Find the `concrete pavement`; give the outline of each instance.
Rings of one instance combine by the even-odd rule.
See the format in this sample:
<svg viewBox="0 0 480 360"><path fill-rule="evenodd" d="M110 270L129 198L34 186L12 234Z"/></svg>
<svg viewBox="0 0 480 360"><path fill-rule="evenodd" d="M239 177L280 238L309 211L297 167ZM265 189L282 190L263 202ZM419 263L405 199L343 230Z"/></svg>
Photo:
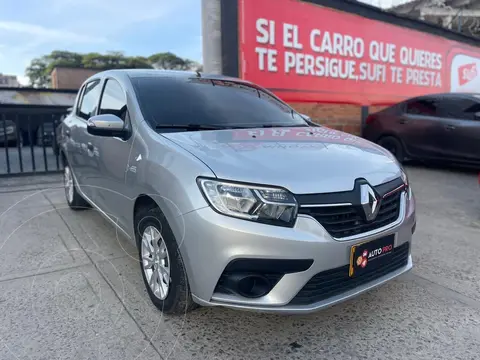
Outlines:
<svg viewBox="0 0 480 360"><path fill-rule="evenodd" d="M59 176L0 179L0 359L316 359L436 359L477 359L480 352L480 275L477 270L480 251L480 191L475 174L456 171L407 167L418 201L418 224L413 246L414 270L405 276L356 299L315 314L300 316L281 316L243 312L217 308L201 308L184 316L164 316L151 304L144 288L134 246L93 210L74 212L67 208Z"/></svg>

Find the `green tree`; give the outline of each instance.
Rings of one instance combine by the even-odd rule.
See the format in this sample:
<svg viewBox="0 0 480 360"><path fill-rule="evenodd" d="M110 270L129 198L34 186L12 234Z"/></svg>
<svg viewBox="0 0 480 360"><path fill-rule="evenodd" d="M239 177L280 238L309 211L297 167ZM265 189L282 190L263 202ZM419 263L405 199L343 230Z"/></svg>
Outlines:
<svg viewBox="0 0 480 360"><path fill-rule="evenodd" d="M74 52L64 51L52 51L52 53L46 56L48 63L49 61L49 66L53 71L53 67L58 66L76 67L80 67L82 62L82 55Z"/></svg>
<svg viewBox="0 0 480 360"><path fill-rule="evenodd" d="M186 70L199 71L203 71L203 65L199 64L199 63L192 60L186 59L185 59L187 66Z"/></svg>
<svg viewBox="0 0 480 360"><path fill-rule="evenodd" d="M138 56L136 57L130 57L126 59L125 67L124 65L123 68L131 69L140 68L152 68L152 66L148 60L147 58Z"/></svg>
<svg viewBox="0 0 480 360"><path fill-rule="evenodd" d="M186 70L202 70L202 66L196 62L191 60L182 58L170 52L153 54L149 57L133 56L134 57L125 56L123 52L115 51L111 51L104 54L94 52L83 54L66 51L54 51L51 53L32 60L30 64L26 69L26 75L29 77L31 85L38 87L50 87L50 75L54 68L60 66L64 67L85 68L89 68L103 70L129 68L150 68L163 69Z"/></svg>
<svg viewBox="0 0 480 360"><path fill-rule="evenodd" d="M148 59L154 68L158 69L167 70L188 70L190 65L189 60L184 59L170 52L165 52L163 53L157 53L152 55L148 57Z"/></svg>
<svg viewBox="0 0 480 360"><path fill-rule="evenodd" d="M46 71L47 67L47 63L43 57L41 58L37 58L32 60L30 64L26 69L26 75L29 79L32 86L37 87L47 87L50 82L50 74Z"/></svg>
<svg viewBox="0 0 480 360"><path fill-rule="evenodd" d="M94 69L103 69L104 67L104 55L103 55L99 53L88 53L83 55L82 60L82 67Z"/></svg>
<svg viewBox="0 0 480 360"><path fill-rule="evenodd" d="M58 66L71 67L81 67L82 61L82 55L77 53L65 51L53 51L52 53L32 60L30 65L26 69L26 74L29 78L32 85L38 87L48 87L50 84L50 75L54 68Z"/></svg>

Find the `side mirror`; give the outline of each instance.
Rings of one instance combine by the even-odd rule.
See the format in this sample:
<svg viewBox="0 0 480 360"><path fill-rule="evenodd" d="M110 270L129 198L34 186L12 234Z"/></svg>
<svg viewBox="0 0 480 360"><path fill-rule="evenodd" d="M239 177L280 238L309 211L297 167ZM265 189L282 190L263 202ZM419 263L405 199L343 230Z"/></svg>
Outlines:
<svg viewBox="0 0 480 360"><path fill-rule="evenodd" d="M88 133L94 135L98 136L111 137L124 137L126 131L124 125L124 121L115 115L111 114L103 114L91 117L87 122L87 129Z"/></svg>
<svg viewBox="0 0 480 360"><path fill-rule="evenodd" d="M474 116L476 119L480 119L480 112L476 112L474 115Z"/></svg>

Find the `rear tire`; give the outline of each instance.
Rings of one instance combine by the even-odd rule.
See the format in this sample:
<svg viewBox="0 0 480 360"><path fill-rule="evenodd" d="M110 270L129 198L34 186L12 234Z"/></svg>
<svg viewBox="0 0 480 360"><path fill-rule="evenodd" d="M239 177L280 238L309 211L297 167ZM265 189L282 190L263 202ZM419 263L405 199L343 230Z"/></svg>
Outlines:
<svg viewBox="0 0 480 360"><path fill-rule="evenodd" d="M405 159L405 154L403 146L399 139L395 137L391 136L387 136L380 138L377 143L384 148L392 153L397 159L400 163L403 163Z"/></svg>
<svg viewBox="0 0 480 360"><path fill-rule="evenodd" d="M39 127L36 133L36 145L39 146L43 146L43 134L40 127Z"/></svg>
<svg viewBox="0 0 480 360"><path fill-rule="evenodd" d="M52 150L55 156L59 156L60 155L60 151L58 150L60 150L57 142L55 138L54 137L52 144Z"/></svg>
<svg viewBox="0 0 480 360"><path fill-rule="evenodd" d="M76 210L86 209L90 207L89 203L79 194L78 190L78 186L75 181L73 174L68 164L65 164L64 169L64 182L65 194L67 203L71 209Z"/></svg>
<svg viewBox="0 0 480 360"><path fill-rule="evenodd" d="M139 209L135 215L135 234L139 255L139 259L143 280L149 296L153 304L164 313L171 314L184 314L198 308L197 304L193 302L183 260L174 235L162 211L157 206L146 206ZM155 271L159 272L153 280Z"/></svg>

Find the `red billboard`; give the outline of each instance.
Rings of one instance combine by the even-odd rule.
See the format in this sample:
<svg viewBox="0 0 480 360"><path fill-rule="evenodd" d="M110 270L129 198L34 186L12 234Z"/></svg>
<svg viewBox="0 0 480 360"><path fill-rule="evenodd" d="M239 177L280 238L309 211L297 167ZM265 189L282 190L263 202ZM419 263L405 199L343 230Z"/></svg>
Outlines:
<svg viewBox="0 0 480 360"><path fill-rule="evenodd" d="M394 103L406 98L430 93L453 92L480 92L480 49L431 34L375 20L368 19L361 16L296 0L239 0L239 58L240 76L272 90L283 99L292 102L303 101L346 103L365 105Z"/></svg>

